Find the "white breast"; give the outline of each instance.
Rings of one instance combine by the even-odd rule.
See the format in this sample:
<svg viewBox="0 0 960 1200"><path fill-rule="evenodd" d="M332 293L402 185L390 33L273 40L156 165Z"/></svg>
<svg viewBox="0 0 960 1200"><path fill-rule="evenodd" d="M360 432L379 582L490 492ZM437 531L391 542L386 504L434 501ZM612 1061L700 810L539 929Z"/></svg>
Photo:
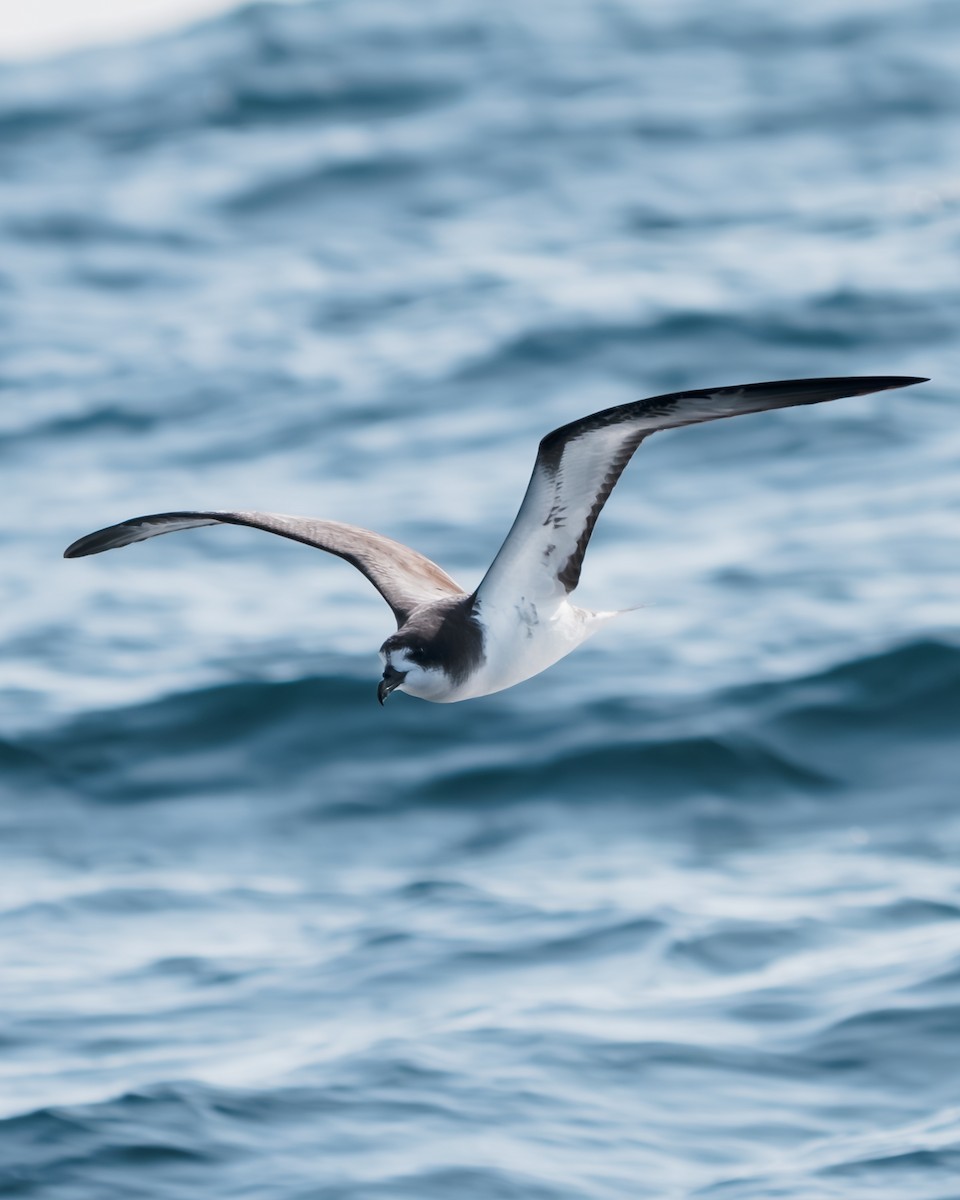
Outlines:
<svg viewBox="0 0 960 1200"><path fill-rule="evenodd" d="M538 674L568 654L595 632L600 626L619 614L614 612L597 613L576 607L565 600L553 599L543 606L524 598L514 605L495 606L481 603L478 607L478 619L484 630L484 661L479 670L443 700L450 702L483 696L505 689Z"/></svg>

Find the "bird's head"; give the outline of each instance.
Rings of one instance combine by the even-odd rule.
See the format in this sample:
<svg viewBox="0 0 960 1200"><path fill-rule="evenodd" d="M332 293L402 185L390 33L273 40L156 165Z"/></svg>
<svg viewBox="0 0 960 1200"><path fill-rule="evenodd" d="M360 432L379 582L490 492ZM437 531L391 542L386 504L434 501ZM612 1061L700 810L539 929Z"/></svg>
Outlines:
<svg viewBox="0 0 960 1200"><path fill-rule="evenodd" d="M400 632L387 639L380 648L380 655L384 665L383 675L378 687L378 698L381 706L393 691L400 690L422 698L431 699L449 689L443 672L434 661L422 636Z"/></svg>
<svg viewBox="0 0 960 1200"><path fill-rule="evenodd" d="M462 698L463 685L484 660L482 630L475 618L473 597L457 596L425 604L411 613L402 627L382 644L380 653L385 669L377 692L381 705L393 691L398 689L422 699L443 703Z"/></svg>

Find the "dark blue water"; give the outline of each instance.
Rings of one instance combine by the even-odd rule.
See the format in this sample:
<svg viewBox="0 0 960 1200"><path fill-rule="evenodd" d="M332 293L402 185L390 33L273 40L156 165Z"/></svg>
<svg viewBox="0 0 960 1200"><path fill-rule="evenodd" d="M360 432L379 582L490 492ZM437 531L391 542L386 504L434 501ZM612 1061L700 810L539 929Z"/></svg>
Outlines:
<svg viewBox="0 0 960 1200"><path fill-rule="evenodd" d="M0 654L0 1195L48 1200L268 1197L277 1200L631 1200L641 1197L946 1200L960 1196L960 409L960 8L948 1L753 3L326 2L248 9L156 42L0 69ZM410 542L472 586L512 520L541 434L586 412L664 390L782 377L862 373L931 375L922 388L676 432L645 444L601 518L579 594L592 607L644 606L548 673L500 696L443 708L398 695L379 710L377 647L393 623L373 589L341 562L249 530L205 529L75 563L59 559L65 544L91 529L143 512L194 507L262 508L349 520Z"/></svg>

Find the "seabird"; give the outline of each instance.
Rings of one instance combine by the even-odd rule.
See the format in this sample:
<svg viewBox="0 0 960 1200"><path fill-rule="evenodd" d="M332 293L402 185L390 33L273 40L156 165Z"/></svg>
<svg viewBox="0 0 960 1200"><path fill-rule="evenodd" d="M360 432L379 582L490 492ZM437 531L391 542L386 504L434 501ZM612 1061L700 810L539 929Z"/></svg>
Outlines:
<svg viewBox="0 0 960 1200"><path fill-rule="evenodd" d="M435 563L405 545L368 530L333 521L250 511L182 511L137 517L81 537L64 552L66 559L86 556L183 529L220 524L254 527L310 545L345 559L365 575L393 610L398 629L379 648L384 668L377 694L381 705L395 689L434 702L455 702L494 693L534 676L564 657L619 612L594 612L572 604L585 552L600 512L632 456L646 436L661 430L762 411L823 402L926 382L923 378L884 376L781 381L676 392L609 408L558 428L542 439L527 491L510 532L479 586L469 595Z"/></svg>

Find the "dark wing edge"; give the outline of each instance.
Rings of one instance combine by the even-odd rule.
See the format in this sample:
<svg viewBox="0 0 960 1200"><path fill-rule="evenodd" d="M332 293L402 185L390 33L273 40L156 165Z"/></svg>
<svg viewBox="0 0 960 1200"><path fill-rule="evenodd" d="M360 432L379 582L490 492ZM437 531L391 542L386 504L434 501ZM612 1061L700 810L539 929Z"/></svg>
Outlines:
<svg viewBox="0 0 960 1200"><path fill-rule="evenodd" d="M371 531L338 522L281 514L238 511L181 511L140 516L97 531L74 541L64 552L64 558L79 558L181 530L220 524L238 525L258 529L291 539L338 556L357 568L373 585L394 612L399 628L414 609L425 603L445 597L464 595L463 589L432 561L403 544Z"/></svg>
<svg viewBox="0 0 960 1200"><path fill-rule="evenodd" d="M538 462L554 460L568 442L587 433L614 425L643 422L642 436L666 429L769 410L820 403L905 387L930 381L926 377L871 376L867 377L836 377L775 381L690 390L660 395L603 410L560 427L547 434L540 443Z"/></svg>
<svg viewBox="0 0 960 1200"><path fill-rule="evenodd" d="M600 512L631 458L644 439L655 432L683 426L781 408L809 405L927 382L924 377L870 376L787 380L689 390L651 397L597 412L553 430L542 439L528 488L514 524L476 594L500 589L509 573L517 572L520 557L535 553L546 561L565 539L564 551L551 559L554 578L567 595L578 585L585 553ZM536 530L547 531L542 540Z"/></svg>
<svg viewBox="0 0 960 1200"><path fill-rule="evenodd" d="M586 550L601 511L624 470L645 437L662 430L781 408L808 405L899 388L930 381L922 377L874 376L870 377L833 377L799 380L785 380L684 391L657 396L605 410L558 428L545 436L540 443L537 464L558 471L565 447L573 440L612 425L642 423L642 427L625 439L601 481L573 553L557 573L568 594L578 585Z"/></svg>

